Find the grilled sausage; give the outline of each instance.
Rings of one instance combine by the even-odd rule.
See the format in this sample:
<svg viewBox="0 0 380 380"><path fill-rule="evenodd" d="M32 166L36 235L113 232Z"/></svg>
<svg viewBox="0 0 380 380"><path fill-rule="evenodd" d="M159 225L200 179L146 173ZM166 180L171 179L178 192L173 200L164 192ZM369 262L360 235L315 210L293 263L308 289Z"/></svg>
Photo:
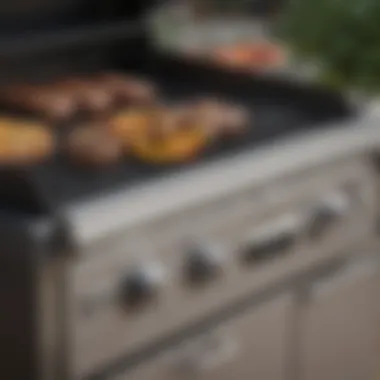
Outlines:
<svg viewBox="0 0 380 380"><path fill-rule="evenodd" d="M13 85L0 91L0 101L4 104L13 108L18 108L22 111L26 111L55 121L59 121L66 120L73 116L76 112L76 106L74 100L66 94L60 94L43 85Z"/></svg>
<svg viewBox="0 0 380 380"><path fill-rule="evenodd" d="M154 103L157 98L157 91L155 86L145 81L121 75L109 73L101 75L95 79L95 82L104 88L113 98L116 105L146 105Z"/></svg>
<svg viewBox="0 0 380 380"><path fill-rule="evenodd" d="M67 79L52 85L51 90L67 96L73 99L80 111L88 112L92 115L96 115L106 113L112 109L112 96L98 85L89 80L73 79Z"/></svg>
<svg viewBox="0 0 380 380"><path fill-rule="evenodd" d="M103 128L96 126L85 126L77 128L70 133L67 140L66 149L67 156L71 162L79 166L96 167L100 167L116 163L122 158L123 152L122 146L120 142Z"/></svg>
<svg viewBox="0 0 380 380"><path fill-rule="evenodd" d="M51 157L54 152L55 146L55 140L53 135L50 130L42 125L26 121L4 118L0 120L0 165L19 165L23 166L40 163Z"/></svg>

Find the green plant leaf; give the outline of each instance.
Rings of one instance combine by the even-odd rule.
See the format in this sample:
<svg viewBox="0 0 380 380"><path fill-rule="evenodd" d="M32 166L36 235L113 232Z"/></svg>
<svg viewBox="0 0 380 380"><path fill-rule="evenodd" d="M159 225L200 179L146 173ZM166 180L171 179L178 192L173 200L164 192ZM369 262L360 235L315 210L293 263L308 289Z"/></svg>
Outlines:
<svg viewBox="0 0 380 380"><path fill-rule="evenodd" d="M371 91L375 90L380 91L380 0L290 0L281 20L278 33L293 49L298 56L315 59L324 64L326 73L324 80L334 83L344 83Z"/></svg>

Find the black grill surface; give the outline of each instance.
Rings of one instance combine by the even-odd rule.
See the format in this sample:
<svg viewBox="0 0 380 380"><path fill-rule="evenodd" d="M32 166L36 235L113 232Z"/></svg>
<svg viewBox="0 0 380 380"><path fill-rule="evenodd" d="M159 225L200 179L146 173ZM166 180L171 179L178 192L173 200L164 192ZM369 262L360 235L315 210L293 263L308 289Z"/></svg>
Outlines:
<svg viewBox="0 0 380 380"><path fill-rule="evenodd" d="M0 174L0 195L1 203L35 212L57 211L69 204L86 199L99 197L126 186L131 187L154 178L172 175L190 168L198 167L212 161L231 156L243 151L251 151L264 144L275 144L282 137L317 129L328 128L330 122L351 117L351 111L345 104L340 95L305 85L298 85L289 81L271 78L255 78L240 74L224 72L207 66L174 59L165 59L152 55L151 59L156 63L144 70L144 74L155 81L162 88L164 97L170 103L203 96L215 96L243 104L252 111L252 123L248 133L242 139L221 142L211 147L194 162L170 166L153 166L129 160L103 170L85 170L74 167L62 158L58 156L46 164L24 170L2 170Z"/></svg>

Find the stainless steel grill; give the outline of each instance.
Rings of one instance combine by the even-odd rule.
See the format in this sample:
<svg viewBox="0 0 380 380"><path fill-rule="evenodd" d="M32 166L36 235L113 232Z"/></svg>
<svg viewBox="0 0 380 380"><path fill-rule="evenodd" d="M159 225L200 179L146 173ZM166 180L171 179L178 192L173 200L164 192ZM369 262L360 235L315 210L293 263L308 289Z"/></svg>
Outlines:
<svg viewBox="0 0 380 380"><path fill-rule="evenodd" d="M8 80L37 76L45 71L19 59L29 57L28 62L45 62L52 77L61 72L83 72L114 68L144 72L162 86L167 100L212 93L242 102L252 109L255 120L245 140L217 145L194 164L160 168L125 162L109 171L84 175L64 165L58 157L49 164L28 170L0 170L0 234L1 254L0 299L4 306L0 315L1 352L0 373L5 380L100 380L111 379L156 380L187 379L295 380L372 378L376 366L378 317L376 308L378 288L377 227L379 209L377 156L380 144L376 118L366 119L364 114L356 114L341 95L310 85L292 82L283 78L256 78L217 70L213 67L168 56L152 49L141 25L136 20L130 24L112 20L101 28L87 24L80 29L65 29L50 35L38 34L27 43L11 49L14 38L0 43L0 52L14 71ZM115 2L114 10L124 8Z"/></svg>

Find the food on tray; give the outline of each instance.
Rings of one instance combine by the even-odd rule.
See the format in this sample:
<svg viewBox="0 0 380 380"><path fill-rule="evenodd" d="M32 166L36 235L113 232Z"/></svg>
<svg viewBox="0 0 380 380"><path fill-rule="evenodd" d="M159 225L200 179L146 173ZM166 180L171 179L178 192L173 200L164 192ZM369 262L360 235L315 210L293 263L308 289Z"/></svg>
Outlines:
<svg viewBox="0 0 380 380"><path fill-rule="evenodd" d="M47 115L56 121L65 120L75 122L74 115L87 116L89 124L74 129L67 137L64 149L68 158L78 164L88 166L100 166L116 162L124 155L130 155L147 162L160 164L180 162L194 158L212 142L222 137L229 137L243 134L249 123L249 115L245 109L213 98L205 98L174 105L160 104L156 89L151 84L132 77L108 73L85 78L67 78L50 84L14 86L3 90L3 94L10 103L24 109ZM124 106L121 111L119 107L115 114L115 106ZM97 120L91 120L91 116L97 116ZM47 137L41 139L46 145Z"/></svg>
<svg viewBox="0 0 380 380"><path fill-rule="evenodd" d="M195 156L205 145L207 141L207 137L200 125L190 124L193 120L187 117L189 111L185 108L154 107L151 109L137 110L124 112L115 117L110 124L112 133L119 138L130 153L132 155L144 161L154 163L172 163L186 160Z"/></svg>
<svg viewBox="0 0 380 380"><path fill-rule="evenodd" d="M9 118L0 118L0 164L13 166L16 165L28 165L40 163L53 155L55 147L55 140L50 130L44 126L37 123Z"/></svg>
<svg viewBox="0 0 380 380"><path fill-rule="evenodd" d="M77 109L74 99L67 94L58 93L53 91L50 85L17 85L17 84L5 88L0 91L0 102L7 106L14 108L18 108L22 111L29 112L55 121L59 121L68 119L76 113Z"/></svg>
<svg viewBox="0 0 380 380"><path fill-rule="evenodd" d="M65 79L52 85L52 91L57 93L64 94L72 99L73 99L79 110L92 113L90 114L108 113L111 109L113 100L111 95L103 88L90 80L80 79Z"/></svg>
<svg viewBox="0 0 380 380"><path fill-rule="evenodd" d="M196 119L197 118L209 136L216 138L226 136L235 136L244 133L250 121L250 117L247 111L242 107L236 106L213 99L205 99L196 102L193 107L193 114Z"/></svg>
<svg viewBox="0 0 380 380"><path fill-rule="evenodd" d="M163 139L175 133L180 131L184 131L197 128L196 124L196 120L193 115L193 109L188 105L180 105L182 106L161 107L157 109L154 115L154 122L150 132L152 138L158 140Z"/></svg>
<svg viewBox="0 0 380 380"><path fill-rule="evenodd" d="M154 85L146 81L118 74L109 73L100 75L100 76L94 80L111 95L117 105L123 105L127 104L132 105L142 105L151 104L157 99L157 91Z"/></svg>
<svg viewBox="0 0 380 380"><path fill-rule="evenodd" d="M147 136L144 138L130 141L130 150L132 155L145 162L156 164L167 164L187 161L196 158L203 148L204 149L207 143L207 138L201 129L197 128L192 129L175 131L172 133L159 140L150 138Z"/></svg>
<svg viewBox="0 0 380 380"><path fill-rule="evenodd" d="M143 136L148 134L153 127L155 110L135 109L131 109L119 113L110 120L108 128L111 133L119 139L121 140L124 146L128 147L130 140L140 139Z"/></svg>
<svg viewBox="0 0 380 380"><path fill-rule="evenodd" d="M110 130L122 143L131 154L147 162L162 163L185 161L192 158L201 152L210 141L223 137L241 135L247 128L249 121L249 116L245 109L212 99L206 99L179 106L157 106L150 108L130 110L120 113L110 121Z"/></svg>
<svg viewBox="0 0 380 380"><path fill-rule="evenodd" d="M76 128L68 135L66 147L65 148L67 155L71 162L81 166L86 166L97 167L112 164L117 162L122 158L123 152L122 146L119 140L114 137L103 128L99 126L95 126L89 125Z"/></svg>
<svg viewBox="0 0 380 380"><path fill-rule="evenodd" d="M282 48L269 42L253 42L251 43L240 44L228 46L223 46L215 49L211 54L211 59L220 64L228 66L232 68L254 70L271 69L283 66L286 62L285 54Z"/></svg>
<svg viewBox="0 0 380 380"><path fill-rule="evenodd" d="M226 136L236 136L244 134L247 130L250 122L251 122L251 118L249 113L244 107L233 105L226 105L223 111L224 121L222 124L222 134Z"/></svg>

